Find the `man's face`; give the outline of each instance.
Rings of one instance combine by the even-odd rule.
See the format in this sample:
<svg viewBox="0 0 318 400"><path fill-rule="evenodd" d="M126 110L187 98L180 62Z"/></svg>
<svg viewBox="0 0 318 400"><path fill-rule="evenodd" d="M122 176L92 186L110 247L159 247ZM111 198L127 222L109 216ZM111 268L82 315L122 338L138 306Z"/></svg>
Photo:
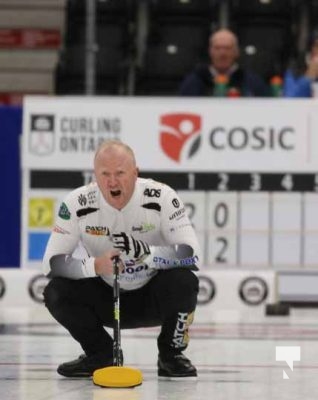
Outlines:
<svg viewBox="0 0 318 400"><path fill-rule="evenodd" d="M238 49L234 39L228 35L220 34L210 38L209 45L209 54L211 61L212 66L220 73L225 73L235 62L238 57Z"/></svg>
<svg viewBox="0 0 318 400"><path fill-rule="evenodd" d="M138 174L138 170L131 155L121 148L108 148L110 149L105 149L96 155L94 166L94 170L97 183L102 194L107 203L113 207L119 210L123 208L128 203L132 196L134 191L136 181Z"/></svg>

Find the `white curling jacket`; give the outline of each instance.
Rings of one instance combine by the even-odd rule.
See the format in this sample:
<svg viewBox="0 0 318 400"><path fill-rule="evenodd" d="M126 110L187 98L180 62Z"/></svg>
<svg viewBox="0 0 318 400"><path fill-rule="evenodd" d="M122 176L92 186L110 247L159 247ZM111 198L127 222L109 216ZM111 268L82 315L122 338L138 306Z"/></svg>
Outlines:
<svg viewBox="0 0 318 400"><path fill-rule="evenodd" d="M169 186L150 179L137 178L135 189L131 199L123 209L118 210L107 204L96 183L80 187L70 192L61 205L55 226L48 242L43 261L44 273L52 277L60 276L75 279L87 278L96 276L94 265L95 258L114 247L110 239L110 234L124 232L131 235L136 239L144 241L150 246L151 254L142 262L138 264L133 260L121 255L125 265L125 270L120 275L120 287L125 290L132 290L143 286L157 273L159 269L187 267L191 269L198 269L201 259L200 250L196 234L188 217L183 203L175 191ZM101 276L111 287L113 283L113 275Z"/></svg>

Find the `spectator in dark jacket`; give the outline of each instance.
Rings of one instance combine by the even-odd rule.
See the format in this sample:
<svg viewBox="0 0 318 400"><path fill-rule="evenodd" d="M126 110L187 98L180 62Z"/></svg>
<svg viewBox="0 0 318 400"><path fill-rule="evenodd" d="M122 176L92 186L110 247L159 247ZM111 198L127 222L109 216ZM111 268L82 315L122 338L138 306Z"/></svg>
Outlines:
<svg viewBox="0 0 318 400"><path fill-rule="evenodd" d="M209 52L210 64L198 65L193 72L186 76L180 87L179 94L183 96L214 96L237 97L268 96L268 89L261 77L251 71L247 71L238 64L239 52L238 40L234 33L229 30L223 29L211 34L209 41ZM223 86L223 95L222 92L222 84Z"/></svg>

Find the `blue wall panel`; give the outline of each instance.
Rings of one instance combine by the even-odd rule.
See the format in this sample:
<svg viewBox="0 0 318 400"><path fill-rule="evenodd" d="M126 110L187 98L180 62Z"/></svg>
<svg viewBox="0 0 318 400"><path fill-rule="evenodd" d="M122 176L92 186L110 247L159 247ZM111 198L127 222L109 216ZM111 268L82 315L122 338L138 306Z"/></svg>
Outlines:
<svg viewBox="0 0 318 400"><path fill-rule="evenodd" d="M21 182L20 161L19 142L22 129L22 107L0 106L0 165L1 177L0 228L0 267L18 267L20 264L20 228L21 198Z"/></svg>

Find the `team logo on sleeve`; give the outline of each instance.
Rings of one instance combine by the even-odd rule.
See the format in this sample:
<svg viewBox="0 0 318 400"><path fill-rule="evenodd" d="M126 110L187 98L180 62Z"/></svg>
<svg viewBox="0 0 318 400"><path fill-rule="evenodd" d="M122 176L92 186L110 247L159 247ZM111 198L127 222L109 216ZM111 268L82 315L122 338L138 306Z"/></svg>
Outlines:
<svg viewBox="0 0 318 400"><path fill-rule="evenodd" d="M200 135L201 131L201 116L196 114L188 113L173 113L169 114L165 114L160 117L161 130L160 135L160 144L165 154L171 159L177 162L181 162L183 158L191 158L198 150L200 145L201 139Z"/></svg>
<svg viewBox="0 0 318 400"><path fill-rule="evenodd" d="M71 216L71 214L66 204L63 202L60 207L58 215L59 217L65 220L69 220Z"/></svg>

